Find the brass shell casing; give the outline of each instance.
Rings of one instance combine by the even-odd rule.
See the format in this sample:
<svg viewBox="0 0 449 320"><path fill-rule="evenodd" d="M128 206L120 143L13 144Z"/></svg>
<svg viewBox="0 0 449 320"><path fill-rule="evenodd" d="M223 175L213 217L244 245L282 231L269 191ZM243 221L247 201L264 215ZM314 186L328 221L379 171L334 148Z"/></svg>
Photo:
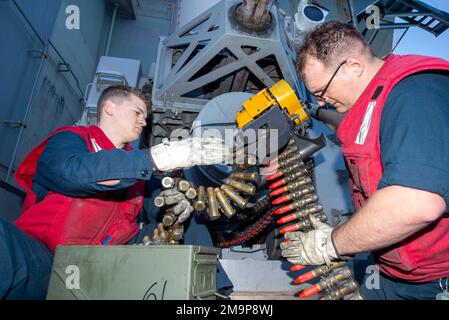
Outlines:
<svg viewBox="0 0 449 320"><path fill-rule="evenodd" d="M220 204L221 208L223 212L227 218L231 218L236 212L228 200L226 196L219 188L215 188L215 192L218 200Z"/></svg>

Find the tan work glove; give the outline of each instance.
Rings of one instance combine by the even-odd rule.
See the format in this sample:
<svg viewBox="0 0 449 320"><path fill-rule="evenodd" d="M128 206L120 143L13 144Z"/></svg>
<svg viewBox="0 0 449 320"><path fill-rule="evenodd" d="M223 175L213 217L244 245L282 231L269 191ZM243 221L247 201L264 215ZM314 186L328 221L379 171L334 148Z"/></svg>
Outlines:
<svg viewBox="0 0 449 320"><path fill-rule="evenodd" d="M182 223L189 218L190 214L192 213L194 209L190 201L186 198L184 194L178 191L174 188L162 191L159 195L164 197L165 204L170 205L174 205L172 212L178 217L176 222L181 224Z"/></svg>
<svg viewBox="0 0 449 320"><path fill-rule="evenodd" d="M150 149L150 156L155 167L161 171L167 171L179 168L189 167L197 165L208 165L226 163L231 160L232 156L230 150L221 139L213 138L207 138L191 137L186 139L178 141L169 141L168 139L164 139L162 143L155 146Z"/></svg>
<svg viewBox="0 0 449 320"><path fill-rule="evenodd" d="M301 265L321 265L325 264L330 265L332 261L340 258L332 242L331 236L333 228L326 224L321 222L318 218L310 215L310 220L315 229L309 232L288 232L284 235L285 239L290 241L281 243L282 255L284 257L291 263Z"/></svg>

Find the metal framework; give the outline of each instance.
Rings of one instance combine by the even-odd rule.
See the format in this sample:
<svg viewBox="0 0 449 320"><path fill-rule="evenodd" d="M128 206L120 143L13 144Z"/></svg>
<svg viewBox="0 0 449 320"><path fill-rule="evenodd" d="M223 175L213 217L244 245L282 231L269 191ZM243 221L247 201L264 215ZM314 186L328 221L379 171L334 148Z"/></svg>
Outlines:
<svg viewBox="0 0 449 320"><path fill-rule="evenodd" d="M270 11L271 21L264 30L256 30L246 27L237 21L235 12L238 5L242 1L232 0L224 0L203 13L175 33L166 38L162 38L160 42L152 99L155 109L172 109L197 112L211 99L221 94L228 92L243 91L255 93L283 78L294 87L299 86L294 67L294 61L296 54L289 44L276 6L272 6Z"/></svg>

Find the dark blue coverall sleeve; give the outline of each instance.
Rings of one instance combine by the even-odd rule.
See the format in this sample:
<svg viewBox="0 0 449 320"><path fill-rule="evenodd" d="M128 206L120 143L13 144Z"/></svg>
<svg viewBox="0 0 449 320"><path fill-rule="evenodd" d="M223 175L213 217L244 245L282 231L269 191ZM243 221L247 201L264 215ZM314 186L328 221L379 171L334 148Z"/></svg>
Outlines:
<svg viewBox="0 0 449 320"><path fill-rule="evenodd" d="M99 192L110 191L120 194L129 186L140 180L149 180L152 175L152 168L147 150L126 151L117 149L109 151L100 151L96 153L91 153L86 145L85 140L73 132L61 132L52 137L45 148L38 162L36 175L33 184L33 189L38 197L43 197L50 191L70 196L79 197L92 195ZM0 299L45 299L52 266L52 253L40 241L29 236L12 224L0 218ZM112 186L103 186L96 182L105 180L120 180L119 184Z"/></svg>
<svg viewBox="0 0 449 320"><path fill-rule="evenodd" d="M100 192L122 190L134 184L139 180L150 180L152 173L152 166L147 149L127 151L116 149L107 151L103 150L95 153L90 152L83 138L72 132L61 132L52 137L45 148L38 162L36 175L33 184L33 189L38 196L44 196L48 190L69 196L78 197L90 196ZM112 186L107 186L96 183L104 180L120 180L119 184Z"/></svg>
<svg viewBox="0 0 449 320"><path fill-rule="evenodd" d="M378 187L381 188L392 185L398 185L431 192L441 195L449 208L449 75L434 73L421 73L409 77L401 81L392 91L389 96L382 112L380 131L380 148L384 172Z"/></svg>

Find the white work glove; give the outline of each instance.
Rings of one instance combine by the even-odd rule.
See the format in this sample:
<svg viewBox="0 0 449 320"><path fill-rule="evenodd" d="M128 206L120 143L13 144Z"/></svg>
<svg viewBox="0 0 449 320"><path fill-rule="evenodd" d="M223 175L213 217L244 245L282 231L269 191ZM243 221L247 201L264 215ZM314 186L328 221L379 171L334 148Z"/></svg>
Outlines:
<svg viewBox="0 0 449 320"><path fill-rule="evenodd" d="M173 188L162 191L159 195L164 197L165 204L170 205L174 205L172 211L177 217L177 223L182 223L187 220L194 209L190 201L186 198L184 193L179 192L176 188Z"/></svg>
<svg viewBox="0 0 449 320"><path fill-rule="evenodd" d="M225 163L231 160L232 156L231 152L221 139L213 138L207 138L191 137L186 139L178 141L169 141L168 139L164 139L162 143L155 146L150 149L150 156L155 167L161 171L167 171L179 168L189 167L197 165L208 165Z"/></svg>
<svg viewBox="0 0 449 320"><path fill-rule="evenodd" d="M285 239L290 241L281 243L282 255L284 257L291 263L301 265L330 265L332 261L340 258L332 242L331 236L333 229L328 225L322 222L317 218L313 216L310 216L310 220L315 230L308 232L288 232L284 235Z"/></svg>
<svg viewBox="0 0 449 320"><path fill-rule="evenodd" d="M178 216L177 223L181 224L188 219L188 218L193 211L194 210L193 206L190 205Z"/></svg>

